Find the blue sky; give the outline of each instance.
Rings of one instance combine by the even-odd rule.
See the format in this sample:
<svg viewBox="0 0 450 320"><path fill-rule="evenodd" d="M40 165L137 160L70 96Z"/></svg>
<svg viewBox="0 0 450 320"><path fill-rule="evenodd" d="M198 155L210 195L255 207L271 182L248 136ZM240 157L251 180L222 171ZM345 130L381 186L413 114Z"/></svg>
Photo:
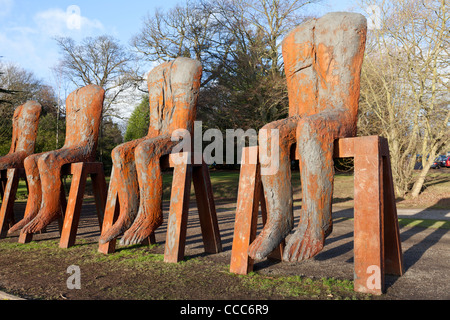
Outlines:
<svg viewBox="0 0 450 320"><path fill-rule="evenodd" d="M37 77L42 79L49 84L53 86L50 68L56 64L59 58L59 51L55 44L53 37L58 35L69 36L79 40L87 36L94 36L104 34L111 34L120 40L123 45L127 45L132 36L140 30L143 18L148 12L152 13L157 7L163 8L170 8L176 5L181 0L127 0L123 1L113 0L6 0L0 0L0 51L1 61L15 63L23 68L34 72ZM311 8L311 12L321 15L331 11L352 10L357 0L325 0L319 5ZM69 26L67 10L71 5L75 5L80 9L81 19L80 29Z"/></svg>

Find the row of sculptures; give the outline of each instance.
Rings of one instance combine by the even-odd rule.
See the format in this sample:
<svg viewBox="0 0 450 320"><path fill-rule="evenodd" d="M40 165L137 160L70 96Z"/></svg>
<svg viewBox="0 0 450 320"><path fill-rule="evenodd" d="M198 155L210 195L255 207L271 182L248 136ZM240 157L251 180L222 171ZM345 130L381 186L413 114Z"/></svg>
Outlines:
<svg viewBox="0 0 450 320"><path fill-rule="evenodd" d="M308 259L322 250L325 239L332 231L331 211L333 184L333 143L336 138L355 136L360 84L360 73L364 55L366 32L366 19L361 14L336 12L306 22L293 29L285 38L282 45L289 99L289 116L285 119L267 124L264 129L279 129L279 170L274 174L261 176L266 201L267 223L249 249L249 256L261 260L274 250L294 228L290 162L290 148L296 143L300 161L303 202L298 226L286 244L283 260L294 261ZM148 134L143 138L119 145L112 152L113 170L118 177L118 196L120 200L120 214L115 224L100 237L100 244L122 235L121 243L125 245L140 243L162 224L162 176L159 158L170 153L177 143L171 140L172 131L182 128L192 131L196 113L196 107L203 67L199 61L181 57L157 66L148 75L150 118ZM61 149L34 155L34 144L41 107L37 102L29 101L15 110L13 121L13 135L10 153L0 158L0 170L24 166L29 189L29 194L24 217L9 229L9 233L17 232L36 233L60 216L61 169L64 164L94 160L105 91L96 85L89 85L71 93L66 100L66 141ZM271 154L269 149L260 156Z"/></svg>

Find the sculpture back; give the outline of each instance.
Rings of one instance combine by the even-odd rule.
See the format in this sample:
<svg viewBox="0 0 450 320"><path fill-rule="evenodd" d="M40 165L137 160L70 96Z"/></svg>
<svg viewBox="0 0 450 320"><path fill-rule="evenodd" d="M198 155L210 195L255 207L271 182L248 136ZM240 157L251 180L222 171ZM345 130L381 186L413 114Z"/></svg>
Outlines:
<svg viewBox="0 0 450 320"><path fill-rule="evenodd" d="M289 116L298 115L302 116L315 114L331 108L343 108L349 111L351 117L356 121L360 88L359 84L361 68L365 49L366 23L364 16L356 13L337 12L328 14L318 19L312 19L297 27L288 34L283 42L283 54L287 79L289 99Z"/></svg>
<svg viewBox="0 0 450 320"><path fill-rule="evenodd" d="M40 114L41 112L41 105L35 101L29 101L24 104L16 108L13 118L13 132L10 153L19 152L26 152L26 154L31 155L34 151L38 128Z"/></svg>
<svg viewBox="0 0 450 320"><path fill-rule="evenodd" d="M103 101L105 92L101 87L94 85L89 85L73 92L69 95L66 101L66 138L64 146L67 147L79 147L84 149L87 155L94 155L97 147L99 129L102 115L103 105Z"/></svg>
<svg viewBox="0 0 450 320"><path fill-rule="evenodd" d="M196 115L196 106L202 72L202 67L200 62L189 58L178 58L172 61L164 63L156 67L149 73L148 78L150 113L150 123L148 136L155 136L163 134L171 134L174 130L181 129L186 129L192 132L194 122Z"/></svg>

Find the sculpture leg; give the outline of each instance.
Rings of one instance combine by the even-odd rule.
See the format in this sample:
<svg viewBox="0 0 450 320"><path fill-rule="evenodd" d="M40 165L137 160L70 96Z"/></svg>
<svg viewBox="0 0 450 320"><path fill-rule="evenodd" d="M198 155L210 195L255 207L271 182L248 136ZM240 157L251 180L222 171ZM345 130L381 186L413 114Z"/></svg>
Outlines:
<svg viewBox="0 0 450 320"><path fill-rule="evenodd" d="M261 178L265 194L267 213L267 221L262 231L249 247L248 255L254 259L261 259L265 257L273 251L293 228L293 205L291 181L290 158L290 148L295 142L295 137L298 117L291 117L286 119L268 124L262 129L277 129L279 133L279 152L278 156L279 162L279 168L274 172L267 172L270 174L265 174L263 168L269 164L264 159L275 151L272 148L271 138L268 138L267 145L268 150L264 150L260 140Z"/></svg>
<svg viewBox="0 0 450 320"><path fill-rule="evenodd" d="M332 231L332 197L334 177L333 154L334 140L341 136L345 136L346 123L347 119L336 112L326 113L312 116L301 120L297 129L298 150L300 155L300 159L302 194L302 208L298 227L294 234L289 238L284 251L283 260L290 261L301 261L313 257L323 249L325 237Z"/></svg>
<svg viewBox="0 0 450 320"><path fill-rule="evenodd" d="M139 206L139 188L135 162L135 150L137 146L143 139L139 139L120 145L113 150L112 154L114 177L111 178L116 180L110 182L117 184L117 189L120 206L120 213L116 222L103 234L99 240L101 244L107 243L120 235L130 227L137 215Z"/></svg>
<svg viewBox="0 0 450 320"><path fill-rule="evenodd" d="M16 153L11 153L4 156L0 157L0 170L5 170L9 168L21 168L23 162L27 155L25 152L14 152Z"/></svg>
<svg viewBox="0 0 450 320"><path fill-rule="evenodd" d="M151 233L159 227L163 223L162 208L162 174L160 164L160 159L162 155L169 153L175 144L166 136L160 136L158 137L146 140L140 143L135 152L136 167L138 176L140 195L140 202L138 215L132 225L124 234L121 240L121 245L126 245L137 244L149 237Z"/></svg>
<svg viewBox="0 0 450 320"><path fill-rule="evenodd" d="M64 148L59 150L45 153L39 156L37 162L41 183L42 197L41 206L38 213L28 224L23 227L22 232L29 234L38 232L45 228L49 224L60 216L61 212L60 195L60 191L62 186L61 177L61 169L64 164L85 161L88 157L79 152L79 149Z"/></svg>
<svg viewBox="0 0 450 320"><path fill-rule="evenodd" d="M41 183L38 166L38 159L40 154L27 157L24 161L24 165L26 173L29 191L26 208L24 214L24 218L11 227L8 231L9 235L21 229L27 224L38 214L41 204L42 196Z"/></svg>

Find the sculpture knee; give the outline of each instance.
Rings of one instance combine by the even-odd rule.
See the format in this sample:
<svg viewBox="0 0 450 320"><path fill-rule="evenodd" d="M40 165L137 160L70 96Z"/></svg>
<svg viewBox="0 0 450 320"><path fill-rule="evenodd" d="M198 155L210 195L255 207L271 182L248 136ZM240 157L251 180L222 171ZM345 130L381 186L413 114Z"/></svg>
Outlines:
<svg viewBox="0 0 450 320"><path fill-rule="evenodd" d="M111 154L113 165L117 167L122 167L126 166L126 164L130 163L134 163L135 159L134 158L134 153L136 145L136 141L132 141L132 142L125 143L118 146L114 148Z"/></svg>
<svg viewBox="0 0 450 320"><path fill-rule="evenodd" d="M321 119L314 119L308 117L300 121L297 128L297 147L301 163L305 166L332 166L332 161L334 146L335 134L332 129L328 128L326 122Z"/></svg>
<svg viewBox="0 0 450 320"><path fill-rule="evenodd" d="M151 142L143 142L138 145L135 150L135 156L136 162L139 162L143 164L147 165L151 162L159 162L159 160L161 156L157 151L156 144Z"/></svg>
<svg viewBox="0 0 450 320"><path fill-rule="evenodd" d="M305 143L309 140L313 141L317 141L326 151L326 145L332 145L338 134L339 128L339 124L337 124L324 118L315 116L316 117L307 117L303 119L298 123L296 135L297 137L297 141L299 146Z"/></svg>
<svg viewBox="0 0 450 320"><path fill-rule="evenodd" d="M299 121L297 128L297 136L300 138L305 137L305 138L310 136L317 132L320 128L318 122L311 119L311 117L305 117Z"/></svg>
<svg viewBox="0 0 450 320"><path fill-rule="evenodd" d="M29 173L31 174L37 171L38 170L38 166L37 164L39 155L32 155L25 158L24 163L24 167L28 175Z"/></svg>
<svg viewBox="0 0 450 320"><path fill-rule="evenodd" d="M39 169L47 169L45 170L57 169L56 164L56 157L54 153L52 152L47 153L43 154L38 158L37 163Z"/></svg>
<svg viewBox="0 0 450 320"><path fill-rule="evenodd" d="M113 164L113 165L117 166L117 164L120 168L120 165L123 161L125 157L126 152L125 151L125 147L124 149L123 145L119 145L112 150L111 156Z"/></svg>
<svg viewBox="0 0 450 320"><path fill-rule="evenodd" d="M263 130L270 130L279 129L280 125L281 125L280 122L282 121L275 121L270 123L269 123L265 125L260 129Z"/></svg>

